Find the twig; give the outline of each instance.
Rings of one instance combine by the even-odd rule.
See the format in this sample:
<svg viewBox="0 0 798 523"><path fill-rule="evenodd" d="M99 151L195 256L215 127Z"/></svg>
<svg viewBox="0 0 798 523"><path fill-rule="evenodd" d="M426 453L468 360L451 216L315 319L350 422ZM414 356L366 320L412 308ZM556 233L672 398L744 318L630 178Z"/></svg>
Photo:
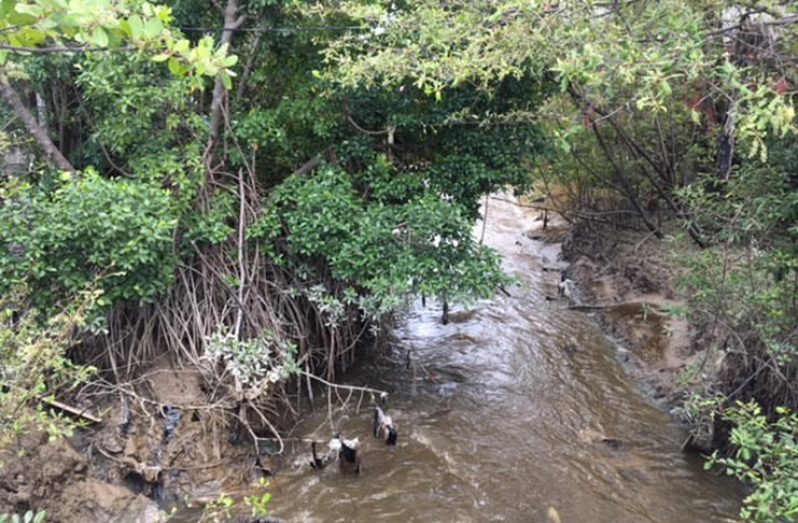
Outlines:
<svg viewBox="0 0 798 523"><path fill-rule="evenodd" d="M86 409L81 410L58 401L53 399L43 398L40 401L48 405L68 413L74 416L82 418L96 424L102 423L102 419L87 412Z"/></svg>
<svg viewBox="0 0 798 523"><path fill-rule="evenodd" d="M632 250L632 252L636 253L641 246L649 239L656 234L652 231L644 237L638 242L635 245Z"/></svg>
<svg viewBox="0 0 798 523"><path fill-rule="evenodd" d="M243 308L244 304L244 291L246 284L246 275L244 259L246 217L245 212L245 186L243 178L243 169L239 169L238 175L239 189L239 208L240 206L238 229L238 257L239 271L238 294L238 308L234 330L234 335L237 340L241 340L241 326L244 312Z"/></svg>
<svg viewBox="0 0 798 523"><path fill-rule="evenodd" d="M335 389L340 389L358 392L367 392L379 395L382 394L387 394L387 392L382 390L372 388L364 386L356 386L337 384L328 381L313 374L300 369L298 373L323 384L328 387Z"/></svg>

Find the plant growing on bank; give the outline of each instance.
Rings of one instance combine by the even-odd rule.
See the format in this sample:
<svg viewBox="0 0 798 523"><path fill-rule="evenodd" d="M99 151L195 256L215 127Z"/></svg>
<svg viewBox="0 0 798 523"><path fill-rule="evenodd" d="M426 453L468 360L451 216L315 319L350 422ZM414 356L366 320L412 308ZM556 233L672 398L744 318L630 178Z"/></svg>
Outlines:
<svg viewBox="0 0 798 523"><path fill-rule="evenodd" d="M473 240L470 220L466 218L464 209L433 194L420 192L419 196L403 202L383 201L365 207L349 176L339 170L328 168L308 180L298 178L286 180L273 197L272 206L250 232L250 237L272 242L269 249L310 281L314 276L313 257L321 257L334 278L348 285L350 290L339 297L343 305L356 305L369 317L376 319L401 307L409 295L423 295L456 301L487 297L510 280L501 272L496 255ZM376 181L371 184L375 192L382 191L382 184ZM315 296L315 301L323 302L323 296ZM353 293L355 286L362 290ZM322 305L332 312L330 305Z"/></svg>
<svg viewBox="0 0 798 523"><path fill-rule="evenodd" d="M46 511L26 511L23 515L17 514L0 514L0 523L44 523L46 520Z"/></svg>
<svg viewBox="0 0 798 523"><path fill-rule="evenodd" d="M733 411L734 418L715 416L712 428L725 432L724 425L732 422L744 424L737 434L744 435L745 427L753 428L764 420L756 437L759 442L783 437L782 427L775 422L791 423L798 398L795 375L798 364L798 243L798 196L794 175L795 159L791 138L769 144L770 157L768 164L747 163L734 170L734 176L726 182L707 180L701 185L686 187L681 192L701 228L712 233L716 241L712 247L683 256L680 261L686 269L681 280L690 298L691 320L700 332L706 333L706 350L715 364L715 372L697 384L701 388L731 395L726 401L756 402L756 416L749 407ZM776 488L783 489L779 496L798 496L798 485L782 473L768 478L762 492Z"/></svg>
<svg viewBox="0 0 798 523"><path fill-rule="evenodd" d="M265 478L261 478L258 482L258 490L262 490L264 492L257 492L244 497L244 504L250 508L251 517L260 517L268 515L268 507L272 500L272 494L264 490L269 486L269 482Z"/></svg>
<svg viewBox="0 0 798 523"><path fill-rule="evenodd" d="M261 396L267 396L269 391L279 383L298 373L299 369L295 361L296 346L265 331L257 338L243 341L231 333L221 331L216 333L207 341L205 353L202 359L207 362L209 374L218 376L221 381L231 378L237 400L253 400Z"/></svg>
<svg viewBox="0 0 798 523"><path fill-rule="evenodd" d="M207 503L203 508L203 512L199 523L209 523L207 522L220 523L230 521L242 505L248 507L251 517L263 517L268 515L268 507L272 500L272 494L266 491L269 483L266 479L262 478L258 481L255 492L246 496L240 501L225 493L220 494L218 498Z"/></svg>
<svg viewBox="0 0 798 523"><path fill-rule="evenodd" d="M76 342L75 335L87 327L86 320L101 292L82 292L77 299L65 305L61 312L48 317L40 314L31 306L24 289L18 288L0 297L0 448L4 448L16 438L33 431L42 431L48 434L51 440L71 435L77 424L48 407L48 402L56 393L71 389L87 381L94 371L93 367L76 365L68 356L68 351Z"/></svg>
<svg viewBox="0 0 798 523"><path fill-rule="evenodd" d="M0 209L0 221L6 225L0 230L0 244L7 247L0 251L0 293L6 294L17 285L24 284L35 308L47 313L55 311L60 304L97 283L102 291L94 303L102 312L117 301L150 302L171 286L177 261L173 251L173 239L177 223L169 193L154 184L101 178L96 172L88 171L83 174L62 175L49 189L45 184L5 183L2 189L6 202Z"/></svg>
<svg viewBox="0 0 798 523"><path fill-rule="evenodd" d="M741 516L747 521L758 523L776 523L795 520L798 516L798 414L784 407L778 407L776 420L770 420L756 403L738 403L726 412L725 418L734 425L729 438L734 450L730 456L724 457L716 451L707 463L705 468L722 467L726 473L739 479L752 488L752 492L745 498Z"/></svg>

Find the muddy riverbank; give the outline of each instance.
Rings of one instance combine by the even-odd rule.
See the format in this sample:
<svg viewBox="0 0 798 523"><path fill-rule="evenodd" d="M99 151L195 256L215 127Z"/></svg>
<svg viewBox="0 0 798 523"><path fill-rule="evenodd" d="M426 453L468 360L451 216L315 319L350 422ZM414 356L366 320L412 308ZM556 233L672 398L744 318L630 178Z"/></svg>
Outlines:
<svg viewBox="0 0 798 523"><path fill-rule="evenodd" d="M553 509L564 523L683 523L689 521L724 523L736 519L741 494L736 482L703 472L701 458L681 451L686 432L642 391L620 363L631 346L604 334L589 311L573 309L573 303L558 297L559 270L564 268L560 244L541 238L541 221L508 198L490 200L484 239L504 257L504 268L517 278L517 284L495 298L452 310L449 325L442 325L440 303L414 303L399 322L390 343L363 355L362 361L342 377L342 383L388 390L390 411L400 430L398 446L389 447L371 437L370 397L316 395L316 408L284 431L285 455L271 460L275 474L270 479L273 515L292 522L473 522L548 523ZM161 369L144 379L150 395L182 412L172 427L170 413L163 410L154 425L136 412L141 402L130 401L130 419L118 405L108 414L106 430L80 435L80 450L52 450L55 454L74 458L50 474L44 465L3 475L0 484L22 493L29 478L29 501L57 511L55 522L135 521L125 507L137 502L166 509L173 503L209 501L223 492L245 495L259 477L252 446L229 440L230 433L193 406L192 395L201 391L183 371ZM310 469L309 440L325 442L336 432L361 441L362 474L343 476L332 466L321 472ZM94 506L107 496L90 486L97 481L126 493L113 516ZM180 510L173 521L196 522L198 510ZM588 265L577 260L570 270L582 287L589 287L576 271L588 271ZM662 349L659 337L654 350L641 339L642 352ZM599 299L581 288L583 302ZM276 447L261 449L261 464ZM626 303L631 295L619 295L615 303ZM74 483L86 488L70 491Z"/></svg>
<svg viewBox="0 0 798 523"><path fill-rule="evenodd" d="M577 301L582 310L594 318L606 334L618 342L621 360L627 371L649 396L667 409L677 407L690 390L690 374L699 372L710 375L716 372L715 362L708 361L702 347L705 332L689 320L687 301L679 293L678 282L684 271L679 265L676 257L685 254L691 247L680 244L681 253L676 253L674 242L655 238L651 233L625 230L588 222L569 227L563 242L563 259L569 263L567 274L575 283Z"/></svg>

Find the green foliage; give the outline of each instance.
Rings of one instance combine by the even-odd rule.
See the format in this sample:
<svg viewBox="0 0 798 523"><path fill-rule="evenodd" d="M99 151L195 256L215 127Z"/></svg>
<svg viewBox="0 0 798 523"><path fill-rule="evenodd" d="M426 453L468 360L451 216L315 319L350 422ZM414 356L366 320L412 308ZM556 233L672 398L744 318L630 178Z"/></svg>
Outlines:
<svg viewBox="0 0 798 523"><path fill-rule="evenodd" d="M257 339L241 340L231 333L219 331L207 340L205 353L203 359L207 361L212 372L221 367L222 371L218 374L222 377L230 376L237 394L242 397L251 400L268 393L275 384L298 372L294 356L296 352L295 346L278 338L265 330Z"/></svg>
<svg viewBox="0 0 798 523"><path fill-rule="evenodd" d="M244 497L244 502L251 510L251 515L254 517L260 517L268 515L268 507L272 499L272 494L268 492L263 492L261 493L255 493ZM262 489L268 488L269 482L262 477L259 481L258 486Z"/></svg>
<svg viewBox="0 0 798 523"><path fill-rule="evenodd" d="M32 511L27 511L24 515L14 514L0 514L0 523L44 523L46 520L46 511L40 511L36 512Z"/></svg>
<svg viewBox="0 0 798 523"><path fill-rule="evenodd" d="M91 367L77 366L68 358L67 353L73 343L75 334L86 328L88 315L101 293L94 290L80 293L75 300L63 304L60 312L46 318L30 305L29 294L19 287L3 294L0 298L0 391L0 448L5 446L15 438L34 430L47 432L51 440L71 435L76 423L47 408L45 401L57 392L85 382L94 371Z"/></svg>
<svg viewBox="0 0 798 523"><path fill-rule="evenodd" d="M213 245L221 245L229 239L235 230L230 224L233 218L238 212L238 202L236 196L228 192L217 191L213 193L204 209L196 209L191 212L186 212L184 221L186 229L184 240L190 242L198 242Z"/></svg>
<svg viewBox="0 0 798 523"><path fill-rule="evenodd" d="M547 143L535 122L515 122L508 124L500 120L521 112L535 111L554 84L534 77L524 77L520 79L506 79L495 87L495 96L488 96L471 86L463 86L446 90L442 100L437 100L410 85L401 85L398 90L383 88L366 88L340 93L350 112L349 118L362 129L379 130L379 135L361 136L346 141L341 149L342 159L358 167L354 172L356 185L365 184L370 188L369 196L385 203L399 203L429 193L444 195L463 207L471 218L476 217L479 198L506 186L522 191L528 187L530 168ZM385 140L398 145L389 149L389 154L383 153Z"/></svg>
<svg viewBox="0 0 798 523"><path fill-rule="evenodd" d="M128 169L142 178L139 165L151 157L158 161L166 154L180 147L185 157L190 154L186 149L194 135L203 132L207 124L192 106L191 93L204 87L201 79L186 77L176 77L161 69L141 54L102 54L87 57L77 64L79 72L75 80L77 86L83 90L84 117L90 124L91 132L87 145L89 158L98 168L112 159L115 167Z"/></svg>
<svg viewBox="0 0 798 523"><path fill-rule="evenodd" d="M0 8L0 37L5 47L0 53L0 64L4 64L12 53L26 53L32 49L52 43L60 45L70 44L74 47L108 49L120 48L126 42L140 50L159 52L151 58L156 62L168 62L168 69L177 76L186 74L220 76L227 83L234 74L229 68L235 65L238 57L228 56L226 47L216 48L212 37L204 37L194 44L169 29L172 18L171 9L167 6L153 4L142 0L119 1L97 0L74 0L67 2L60 0L5 0Z"/></svg>
<svg viewBox="0 0 798 523"><path fill-rule="evenodd" d="M357 305L371 315L385 314L401 306L407 294L423 294L448 298L453 301L491 296L497 286L508 281L500 269L495 254L475 242L471 235L471 223L460 206L430 192L401 203L375 203L365 206L348 175L340 170L327 167L311 178L291 178L280 186L258 228L267 231L274 251L280 251L285 259L310 281L314 278L312 262L320 257L327 265L334 278L359 291L356 295L348 294L344 300Z"/></svg>
<svg viewBox="0 0 798 523"><path fill-rule="evenodd" d="M714 318L748 342L748 348L763 347L782 365L793 364L798 353L794 331L798 314L796 299L798 295L798 230L795 226L798 215L798 197L793 174L785 170L787 158L778 162L780 148L773 146L774 154L768 166L748 165L743 167L726 183L709 180L686 188L680 193L695 210L696 219L703 229L711 231L719 245L687 257L682 261L690 269L683 280L691 294L694 308Z"/></svg>
<svg viewBox="0 0 798 523"><path fill-rule="evenodd" d="M238 135L258 151L258 163L275 160L289 164L298 150L330 151L331 163L310 175L268 179L275 189L264 203L260 219L249 227L246 236L277 262L292 269L306 280L308 297L330 312L326 320L332 325L342 318L342 310L353 304L371 316L385 314L404 304L408 295L423 294L460 302L490 295L505 279L499 268L497 257L471 239L471 227L483 195L510 186L522 191L529 183L529 168L545 146L537 123L505 125L493 117L536 108L549 84L536 78L508 79L498 88L500 96L491 97L469 85L451 89L441 101L408 84L397 89L374 86L343 89L316 76L308 78L306 62L319 59L308 52L303 73L268 82L258 96L275 88L274 109L255 108L236 120ZM326 304L310 290L321 284L328 290L336 286L322 280L328 274L345 286L348 292L336 291ZM294 56L288 53L280 63L284 70L294 71ZM273 44L282 53L283 41ZM292 87L282 92L281 81Z"/></svg>
<svg viewBox="0 0 798 523"><path fill-rule="evenodd" d="M0 221L11 226L0 229L0 284L5 293L17 283L25 283L30 290L35 304L45 310L53 310L61 300L68 299L96 285L105 292L95 303L101 308L120 300L151 302L171 286L177 261L172 249L177 220L171 207L169 193L156 185L125 180L107 180L88 170L78 177L63 176L53 190L25 185L4 187L8 199L0 209Z"/></svg>
<svg viewBox="0 0 798 523"><path fill-rule="evenodd" d="M729 440L736 450L730 457L722 457L716 451L707 464L708 468L718 466L751 486L753 490L745 499L741 515L745 520L760 523L776 523L795 520L798 516L798 425L798 416L787 408L777 409L778 419L769 420L758 405L751 403L739 403L727 412L726 419L734 424Z"/></svg>
<svg viewBox="0 0 798 523"><path fill-rule="evenodd" d="M200 522L204 523L208 522L219 523L230 520L232 516L232 511L236 502L232 496L223 493L219 495L217 499L209 501L203 508L203 513Z"/></svg>
<svg viewBox="0 0 798 523"><path fill-rule="evenodd" d="M730 110L738 121L739 137L751 146L751 155L763 151L768 134L780 136L793 131L794 110L792 100L771 87L780 76L766 59L749 68L750 60L731 59L722 17L740 7L729 0L678 1L646 1L600 6L578 0L561 1L554 4L547 0L482 2L468 0L457 2L456 8L431 0L401 4L353 0L334 2L325 7L314 6L314 13L344 15L368 29L337 39L327 50L330 78L347 85L398 85L411 82L426 93L442 98L449 87L472 83L489 90L507 78L556 73L563 93L575 88L586 103L573 108L572 116L594 108L610 112L636 109L652 115L667 113L674 100L683 100L684 90L711 81L719 95L732 101ZM794 14L794 6L772 9L787 19ZM794 44L794 34L790 34L784 50ZM578 127L581 118L575 117L569 127ZM701 115L696 113L695 122L700 123Z"/></svg>
<svg viewBox="0 0 798 523"><path fill-rule="evenodd" d="M211 522L216 523L230 522L241 503L230 495L222 493L218 498L205 504L202 515L199 521L203 523ZM268 507L272 500L272 494L265 491L269 484L267 480L261 478L259 481L255 490L252 494L245 496L242 501L244 505L250 508L250 515L254 517L263 517L268 515Z"/></svg>

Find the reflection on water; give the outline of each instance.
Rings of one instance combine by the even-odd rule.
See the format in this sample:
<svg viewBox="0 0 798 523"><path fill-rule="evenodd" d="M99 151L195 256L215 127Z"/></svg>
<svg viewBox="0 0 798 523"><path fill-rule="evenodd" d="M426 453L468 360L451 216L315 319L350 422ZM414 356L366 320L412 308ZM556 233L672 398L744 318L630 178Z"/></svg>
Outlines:
<svg viewBox="0 0 798 523"><path fill-rule="evenodd" d="M338 420L347 437L359 436L362 442L363 474L343 477L331 467L319 474L305 467L286 470L272 480L274 515L295 522L548 522L548 507L556 508L563 523L674 523L734 521L741 495L735 482L703 472L700 458L679 451L686 434L630 384L614 355L614 348L589 318L544 297L556 295L557 274L541 270L557 262L557 247L528 239L524 234L535 223L516 206L501 200L491 200L486 242L504 255L505 269L519 277L522 284L468 311L453 311L450 325L441 326L439 307L412 308L397 329L395 343L345 377L346 382L389 390L391 413L399 428L399 446L389 448L370 438L370 411L365 409L356 415L354 406ZM299 426L292 436L325 439L331 435L322 408ZM421 367L413 386L413 372L406 367L407 351ZM299 445L297 455L308 450Z"/></svg>

